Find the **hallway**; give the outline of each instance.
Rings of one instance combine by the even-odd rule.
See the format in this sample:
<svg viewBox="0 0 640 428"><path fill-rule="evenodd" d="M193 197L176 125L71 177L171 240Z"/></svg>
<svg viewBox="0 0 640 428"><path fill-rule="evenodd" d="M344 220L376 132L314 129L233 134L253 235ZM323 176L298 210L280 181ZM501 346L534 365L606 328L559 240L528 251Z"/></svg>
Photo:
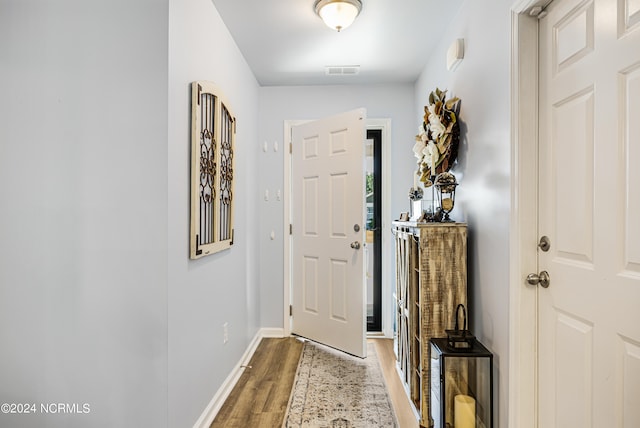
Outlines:
<svg viewBox="0 0 640 428"><path fill-rule="evenodd" d="M280 427L284 418L300 355L303 345L302 341L294 337L280 339L266 338L261 341L249 364L215 418L210 428L240 428L249 427L263 428ZM417 428L418 424L396 371L392 339L368 339L374 343L400 428Z"/></svg>

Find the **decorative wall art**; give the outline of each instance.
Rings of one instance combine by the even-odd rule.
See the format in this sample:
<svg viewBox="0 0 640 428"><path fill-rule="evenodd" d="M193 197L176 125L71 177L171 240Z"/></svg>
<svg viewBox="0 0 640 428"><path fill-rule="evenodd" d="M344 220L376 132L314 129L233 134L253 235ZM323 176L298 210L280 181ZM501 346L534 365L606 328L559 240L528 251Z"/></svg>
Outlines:
<svg viewBox="0 0 640 428"><path fill-rule="evenodd" d="M460 99L456 97L446 100L447 91L437 88L429 94L429 104L424 107L425 114L413 147L414 154L417 159L418 167L413 176L413 186L410 190L410 197L412 205L412 220L420 222L442 222L442 215L446 213L446 221L450 221L448 213L453 209L453 198L446 198L447 206L437 206L434 184L436 178L443 174L449 174L455 181L455 177L448 172L456 162L460 137L460 127L458 119L460 108ZM422 186L431 189L431 198L421 190ZM421 205L416 201L422 200ZM438 194L440 201L442 195Z"/></svg>
<svg viewBox="0 0 640 428"><path fill-rule="evenodd" d="M233 244L234 230L233 226L234 202L234 148L236 129L236 121L230 108L219 90L212 82L196 81L191 84L192 97L191 108L191 199L190 242L190 258L195 259L230 248Z"/></svg>
<svg viewBox="0 0 640 428"><path fill-rule="evenodd" d="M416 142L413 148L413 152L418 160L418 169L416 173L420 181L427 187L433 185L433 180L439 173L448 172L456 161L460 134L458 118L460 107L460 99L456 97L449 100L445 99L447 91L437 89L429 94L429 104L424 107L425 113L423 123L420 127L419 133L416 137Z"/></svg>

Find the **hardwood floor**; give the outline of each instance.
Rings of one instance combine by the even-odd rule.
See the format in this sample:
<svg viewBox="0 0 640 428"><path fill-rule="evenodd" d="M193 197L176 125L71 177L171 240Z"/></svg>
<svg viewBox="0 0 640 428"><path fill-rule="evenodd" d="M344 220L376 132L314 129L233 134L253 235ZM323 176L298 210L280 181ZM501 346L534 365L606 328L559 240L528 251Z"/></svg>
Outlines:
<svg viewBox="0 0 640 428"><path fill-rule="evenodd" d="M292 337L278 339L263 339L257 348L249 364L252 367L245 370L211 425L212 428L243 428L247 427L264 428L279 428L284 418L303 344L299 339ZM368 339L375 344L376 349L400 428L418 428L418 423L395 368L395 356L393 352L393 341L389 339Z"/></svg>
<svg viewBox="0 0 640 428"><path fill-rule="evenodd" d="M266 428L277 428L281 426L285 415L303 343L297 339L292 337L278 339L263 339L258 346L249 364L252 368L246 368L212 423L211 428L243 428L247 427Z"/></svg>
<svg viewBox="0 0 640 428"><path fill-rule="evenodd" d="M419 425L417 417L414 412L396 369L396 358L393 349L393 339L368 339L374 342L389 394L391 398L398 422L400 428L418 428Z"/></svg>

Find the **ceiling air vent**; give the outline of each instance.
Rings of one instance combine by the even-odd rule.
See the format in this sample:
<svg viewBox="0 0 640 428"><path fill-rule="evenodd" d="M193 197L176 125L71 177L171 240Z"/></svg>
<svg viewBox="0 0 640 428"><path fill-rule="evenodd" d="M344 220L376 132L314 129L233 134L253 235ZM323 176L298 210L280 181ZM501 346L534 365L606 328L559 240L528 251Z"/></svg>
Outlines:
<svg viewBox="0 0 640 428"><path fill-rule="evenodd" d="M357 65L352 66L325 66L325 75L332 75L336 76L341 75L356 75L359 73L360 67L361 66Z"/></svg>

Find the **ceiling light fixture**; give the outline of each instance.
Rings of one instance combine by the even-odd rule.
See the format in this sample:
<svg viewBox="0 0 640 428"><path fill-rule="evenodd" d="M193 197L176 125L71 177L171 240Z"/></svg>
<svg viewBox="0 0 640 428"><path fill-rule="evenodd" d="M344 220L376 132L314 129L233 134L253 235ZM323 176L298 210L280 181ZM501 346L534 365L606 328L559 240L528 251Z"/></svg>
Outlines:
<svg viewBox="0 0 640 428"><path fill-rule="evenodd" d="M362 8L362 2L359 0L316 0L315 5L314 5L316 14L320 16L327 26L338 31L339 32L351 25L359 14Z"/></svg>

